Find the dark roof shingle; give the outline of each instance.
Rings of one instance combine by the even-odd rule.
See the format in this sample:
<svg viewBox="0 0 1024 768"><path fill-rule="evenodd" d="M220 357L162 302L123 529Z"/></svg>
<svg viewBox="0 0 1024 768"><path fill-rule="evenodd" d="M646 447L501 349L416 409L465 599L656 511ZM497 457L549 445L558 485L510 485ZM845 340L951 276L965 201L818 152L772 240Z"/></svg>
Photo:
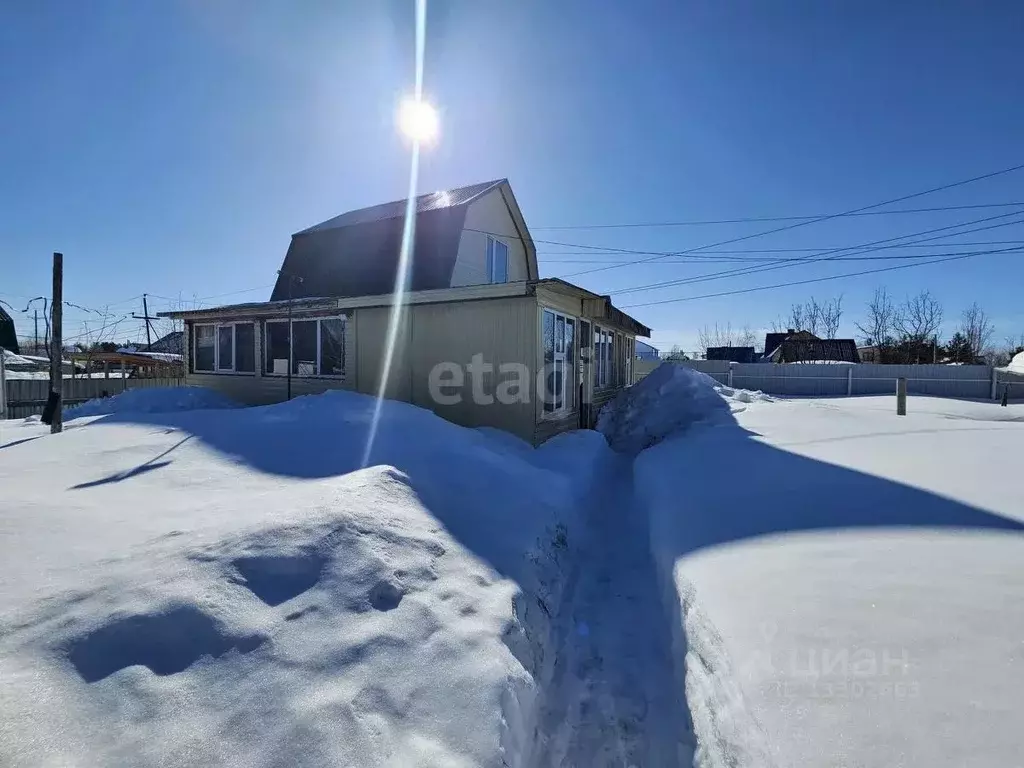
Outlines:
<svg viewBox="0 0 1024 768"><path fill-rule="evenodd" d="M307 297L348 297L387 294L393 292L400 256L406 201L400 200L343 214L293 235L270 301ZM503 184L506 180L496 180L445 191L426 194L416 198L416 224L407 290L429 290L449 287L461 236L468 204L482 195Z"/></svg>

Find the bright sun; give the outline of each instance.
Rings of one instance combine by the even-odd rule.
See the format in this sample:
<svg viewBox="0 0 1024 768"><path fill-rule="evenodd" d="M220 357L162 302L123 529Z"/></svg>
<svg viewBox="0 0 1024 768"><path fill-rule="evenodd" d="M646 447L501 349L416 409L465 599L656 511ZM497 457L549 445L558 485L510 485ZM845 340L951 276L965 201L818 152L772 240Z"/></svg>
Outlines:
<svg viewBox="0 0 1024 768"><path fill-rule="evenodd" d="M403 101L399 109L398 122L399 127L403 134L414 141L425 143L432 141L437 136L439 125L437 112L430 104L424 101L410 98Z"/></svg>

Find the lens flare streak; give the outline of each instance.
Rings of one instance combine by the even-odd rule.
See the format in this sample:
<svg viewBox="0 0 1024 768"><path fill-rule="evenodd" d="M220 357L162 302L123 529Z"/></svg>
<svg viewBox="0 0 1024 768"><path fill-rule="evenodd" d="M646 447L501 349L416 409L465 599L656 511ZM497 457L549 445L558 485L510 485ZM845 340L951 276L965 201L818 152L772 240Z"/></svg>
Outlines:
<svg viewBox="0 0 1024 768"><path fill-rule="evenodd" d="M384 398L391 371L398 334L405 308L405 302L411 264L414 257L413 249L416 223L416 193L418 182L420 147L420 137L413 137L409 182L399 261L395 282L383 363L377 396L361 463L362 467L368 467L379 427ZM422 101L426 17L426 0L416 0L415 77L414 97L416 101Z"/></svg>

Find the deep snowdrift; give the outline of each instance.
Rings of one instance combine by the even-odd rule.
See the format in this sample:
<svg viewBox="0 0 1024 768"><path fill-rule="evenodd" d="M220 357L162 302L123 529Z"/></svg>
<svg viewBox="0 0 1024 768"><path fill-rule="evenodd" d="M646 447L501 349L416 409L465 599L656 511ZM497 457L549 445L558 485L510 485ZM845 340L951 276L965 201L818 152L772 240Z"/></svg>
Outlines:
<svg viewBox="0 0 1024 768"><path fill-rule="evenodd" d="M659 571L679 605L677 650L686 654L686 695L699 743L698 766L855 765L877 768L899 765L1004 767L1019 762L1024 680L1020 643L1024 625L1018 606L1024 593L1024 499L1011 482L1024 444L1023 407L912 396L906 417L896 417L893 397L788 401L752 408L644 451L634 464L637 499L650 516L651 544Z"/></svg>
<svg viewBox="0 0 1024 768"><path fill-rule="evenodd" d="M695 423L720 419L752 402L771 402L772 398L762 393L725 387L708 375L683 365L665 362L636 384L622 391L603 408L599 416L597 429L604 434L613 448L623 453L636 454L670 436L682 432Z"/></svg>
<svg viewBox="0 0 1024 768"><path fill-rule="evenodd" d="M167 413L181 411L235 408L239 407L237 403L217 392L206 387L162 387L130 389L110 397L93 399L79 405L65 408L64 419L70 419L119 413Z"/></svg>
<svg viewBox="0 0 1024 768"><path fill-rule="evenodd" d="M370 468L359 469L374 400L354 393L336 392L261 408L165 412L124 409L51 437L39 423L6 424L0 439L0 525L6 557L0 580L0 764L169 765L521 766L533 758L538 680L550 672L543 646L547 607L560 602L563 553L578 535L574 513L591 472L610 451L598 433L567 434L538 450L458 426L410 405L386 402Z"/></svg>

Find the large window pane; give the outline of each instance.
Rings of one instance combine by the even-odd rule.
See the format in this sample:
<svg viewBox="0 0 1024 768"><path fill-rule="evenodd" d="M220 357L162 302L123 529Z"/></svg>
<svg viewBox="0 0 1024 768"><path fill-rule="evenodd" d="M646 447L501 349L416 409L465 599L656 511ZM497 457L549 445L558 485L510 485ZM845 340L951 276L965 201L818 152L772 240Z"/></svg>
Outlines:
<svg viewBox="0 0 1024 768"><path fill-rule="evenodd" d="M561 353L565 351L565 319L561 316L556 316L555 337L555 353Z"/></svg>
<svg viewBox="0 0 1024 768"><path fill-rule="evenodd" d="M555 317L553 312L545 310L543 314L543 320L544 326L543 331L544 359L546 363L550 363L554 361L555 341Z"/></svg>
<svg viewBox="0 0 1024 768"><path fill-rule="evenodd" d="M494 241L493 273L492 282L497 283L506 283L508 280L508 247L504 242L498 241Z"/></svg>
<svg viewBox="0 0 1024 768"><path fill-rule="evenodd" d="M579 365L579 357L575 345L575 320L571 318L566 318L565 334L566 366L565 378L566 382L566 404L571 407L575 403L578 378L577 372Z"/></svg>
<svg viewBox="0 0 1024 768"><path fill-rule="evenodd" d="M213 371L215 358L215 326L209 325L198 325L194 327L195 337L195 348L193 366L194 371Z"/></svg>
<svg viewBox="0 0 1024 768"><path fill-rule="evenodd" d="M218 353L217 370L233 370L233 326L229 325L217 326Z"/></svg>
<svg viewBox="0 0 1024 768"><path fill-rule="evenodd" d="M288 324L284 322L266 322L266 373L287 375L289 362L289 341Z"/></svg>
<svg viewBox="0 0 1024 768"><path fill-rule="evenodd" d="M320 374L327 376L340 376L344 374L345 367L344 346L344 321L340 319L327 319L320 321Z"/></svg>
<svg viewBox="0 0 1024 768"><path fill-rule="evenodd" d="M292 338L293 350L292 371L293 375L306 376L313 376L317 374L317 321L313 320L292 322Z"/></svg>
<svg viewBox="0 0 1024 768"><path fill-rule="evenodd" d="M250 373L255 371L255 326L249 323L235 325L235 371L240 372Z"/></svg>

